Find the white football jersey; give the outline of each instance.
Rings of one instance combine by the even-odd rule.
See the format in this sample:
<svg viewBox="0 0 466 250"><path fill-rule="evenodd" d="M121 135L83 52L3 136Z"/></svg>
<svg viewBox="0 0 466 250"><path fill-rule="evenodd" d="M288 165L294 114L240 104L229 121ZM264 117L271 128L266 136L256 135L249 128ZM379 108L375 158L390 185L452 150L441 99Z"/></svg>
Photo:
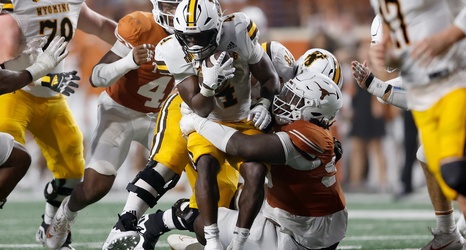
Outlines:
<svg viewBox="0 0 466 250"><path fill-rule="evenodd" d="M244 13L234 13L223 18L222 33L217 51L227 51L230 56L234 58L233 65L236 69L233 78L229 80L229 84L219 93L215 95L216 104L214 109L211 113L208 118L213 120L220 121L236 122L246 118L250 109L251 103L251 89L249 64L254 64L260 61L264 53L261 46L258 42L258 30L254 23ZM194 75L199 75L200 68L195 68L189 57L185 55L181 46L173 35L162 40L157 46L156 49L155 59L159 70L168 72L174 76L176 85L189 76Z"/></svg>
<svg viewBox="0 0 466 250"><path fill-rule="evenodd" d="M437 57L426 67L420 66L418 62L412 60L410 54L413 48L413 44L423 39L439 32L447 28L453 24L457 16L465 7L464 1L458 0L405 0L393 1L371 0L371 3L376 13L380 14L384 20L390 27L390 33L393 44L395 48L395 55L400 58L401 62L400 73L404 87L408 90L408 104L409 108L419 110L426 109L442 96L448 93L455 88L460 87L466 83L459 83L453 84L443 79L460 70L466 69L466 38L456 43L445 53ZM440 80L443 84L438 84Z"/></svg>
<svg viewBox="0 0 466 250"><path fill-rule="evenodd" d="M52 41L55 36L64 36L66 41L70 41L74 34L77 27L79 14L84 0L62 0L60 1L50 0L30 1L18 0L11 0L14 8L7 10L16 20L25 38L20 47L24 48L27 42L34 38L44 36L49 37L46 46ZM36 96L45 97L57 96L57 92L45 87L39 86L28 86L22 89ZM51 72L64 72L64 61L63 61Z"/></svg>
<svg viewBox="0 0 466 250"><path fill-rule="evenodd" d="M443 30L453 24L455 18L464 7L464 3L460 0L403 0L390 2L379 0L371 0L371 4L376 12L381 14L383 18L390 26L391 38L396 50L396 55L402 58L401 75L407 87L421 85L426 85L433 80L437 78L443 77L453 72L457 69L466 67L466 40L459 42L453 46L443 55L434 60L427 68L421 67L411 59L410 54L414 43Z"/></svg>

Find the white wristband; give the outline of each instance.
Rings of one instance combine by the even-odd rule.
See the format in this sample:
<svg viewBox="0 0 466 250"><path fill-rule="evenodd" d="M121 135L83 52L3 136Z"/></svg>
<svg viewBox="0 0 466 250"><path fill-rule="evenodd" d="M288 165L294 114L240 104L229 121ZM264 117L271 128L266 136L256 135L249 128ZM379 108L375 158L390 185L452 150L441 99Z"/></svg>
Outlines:
<svg viewBox="0 0 466 250"><path fill-rule="evenodd" d="M200 94L201 94L206 97L211 97L215 95L215 91L211 89L209 89L203 86L201 86L200 90Z"/></svg>
<svg viewBox="0 0 466 250"><path fill-rule="evenodd" d="M373 77L373 78L369 85L367 89L368 92L374 95L383 99L383 97L386 92L387 88L389 85L385 82L375 77Z"/></svg>
<svg viewBox="0 0 466 250"><path fill-rule="evenodd" d="M96 65L92 71L91 79L94 86L101 87L107 87L111 85L124 75L130 71L140 67L134 62L133 55L133 50L131 50L126 56L112 63L106 64L100 64Z"/></svg>

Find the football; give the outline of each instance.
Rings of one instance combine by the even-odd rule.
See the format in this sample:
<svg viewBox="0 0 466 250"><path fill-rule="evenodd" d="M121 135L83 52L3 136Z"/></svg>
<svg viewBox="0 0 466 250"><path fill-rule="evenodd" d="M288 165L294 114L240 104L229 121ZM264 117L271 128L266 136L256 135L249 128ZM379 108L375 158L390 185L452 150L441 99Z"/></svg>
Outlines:
<svg viewBox="0 0 466 250"><path fill-rule="evenodd" d="M220 51L216 52L204 60L206 61L206 66L210 68L211 67L216 63L217 63L217 60L223 51ZM230 57L230 56L227 51L222 62L223 63L227 61Z"/></svg>

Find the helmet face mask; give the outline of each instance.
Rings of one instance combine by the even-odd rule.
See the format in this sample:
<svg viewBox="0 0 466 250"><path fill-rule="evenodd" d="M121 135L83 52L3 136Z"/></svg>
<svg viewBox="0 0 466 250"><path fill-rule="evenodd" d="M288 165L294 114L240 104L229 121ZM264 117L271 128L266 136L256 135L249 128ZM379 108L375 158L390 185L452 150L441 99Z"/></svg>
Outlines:
<svg viewBox="0 0 466 250"><path fill-rule="evenodd" d="M330 79L324 75L312 72L305 72L285 83L280 94L275 96L273 102L273 112L277 124L284 125L292 122L298 120L312 121L318 125L327 128L334 122L335 117L342 105L341 92L337 85Z"/></svg>
<svg viewBox="0 0 466 250"><path fill-rule="evenodd" d="M343 83L343 78L340 64L333 54L328 51L324 49L319 48L315 48L309 50L302 55L297 61L298 70L297 73L300 74L306 71L312 71L316 72L321 73L326 76L333 80L338 86L341 90Z"/></svg>
<svg viewBox="0 0 466 250"><path fill-rule="evenodd" d="M213 30L208 30L197 33L185 33L175 30L175 36L178 41L186 52L192 55L195 61L200 61L210 56L214 52L217 47L215 40L218 30L212 29Z"/></svg>
<svg viewBox="0 0 466 250"><path fill-rule="evenodd" d="M154 16L156 23L163 27L166 31L173 35L174 31L174 17L176 9L181 0L151 0L151 2L153 6L152 12Z"/></svg>
<svg viewBox="0 0 466 250"><path fill-rule="evenodd" d="M214 53L219 43L221 35L222 15L222 11L220 5L217 0L183 0L176 9L174 22L175 36L182 47L185 53L190 55L196 61L201 61Z"/></svg>

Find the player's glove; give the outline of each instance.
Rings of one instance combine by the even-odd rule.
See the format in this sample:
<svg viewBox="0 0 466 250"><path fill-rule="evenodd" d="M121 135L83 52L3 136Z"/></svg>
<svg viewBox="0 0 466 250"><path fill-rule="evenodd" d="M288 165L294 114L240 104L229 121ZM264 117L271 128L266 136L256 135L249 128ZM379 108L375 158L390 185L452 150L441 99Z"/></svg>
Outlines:
<svg viewBox="0 0 466 250"><path fill-rule="evenodd" d="M334 137L334 151L336 158L335 162L338 162L341 158L343 154L343 148L341 142L339 141Z"/></svg>
<svg viewBox="0 0 466 250"><path fill-rule="evenodd" d="M382 100L387 100L389 93L392 88L392 86L381 80L375 77L371 71L367 66L365 62L362 64L357 61L353 61L351 66L352 70L353 77L361 88L366 90L377 97L382 98Z"/></svg>
<svg viewBox="0 0 466 250"><path fill-rule="evenodd" d="M229 58L226 62L222 63L223 60L226 54L224 50L216 60L215 64L211 67L207 67L205 59L202 63L202 67L203 81L201 88L200 93L206 97L210 97L215 95L215 91L227 80L233 78L235 70L232 66L233 62L233 58Z"/></svg>
<svg viewBox="0 0 466 250"><path fill-rule="evenodd" d="M27 43L26 48L22 52L22 53L13 59L9 60L4 63L5 69L18 71L23 70L35 63L38 55L43 53L42 48L47 42L47 37L39 37L33 39Z"/></svg>
<svg viewBox="0 0 466 250"><path fill-rule="evenodd" d="M31 75L34 82L43 76L44 76L57 66L68 54L68 51L64 49L66 49L67 44L64 37L55 37L44 52L38 56L36 62L27 68L26 69Z"/></svg>
<svg viewBox="0 0 466 250"><path fill-rule="evenodd" d="M252 120L256 128L262 130L266 128L270 123L272 119L271 115L269 111L270 104L271 104L269 100L265 98L260 98L258 101L249 112L249 114L247 120L250 121Z"/></svg>
<svg viewBox="0 0 466 250"><path fill-rule="evenodd" d="M179 123L181 131L184 137L186 137L191 133L197 131L197 129L201 127L206 120L207 122L207 118L200 117L200 116L193 112L193 113L188 114L183 116Z"/></svg>
<svg viewBox="0 0 466 250"><path fill-rule="evenodd" d="M70 71L72 72L54 73L50 73L45 76L41 78L41 86L47 87L55 91L64 95L69 96L75 92L76 91L72 88L78 88L79 86L75 81L80 80L80 76L77 76L77 71Z"/></svg>

